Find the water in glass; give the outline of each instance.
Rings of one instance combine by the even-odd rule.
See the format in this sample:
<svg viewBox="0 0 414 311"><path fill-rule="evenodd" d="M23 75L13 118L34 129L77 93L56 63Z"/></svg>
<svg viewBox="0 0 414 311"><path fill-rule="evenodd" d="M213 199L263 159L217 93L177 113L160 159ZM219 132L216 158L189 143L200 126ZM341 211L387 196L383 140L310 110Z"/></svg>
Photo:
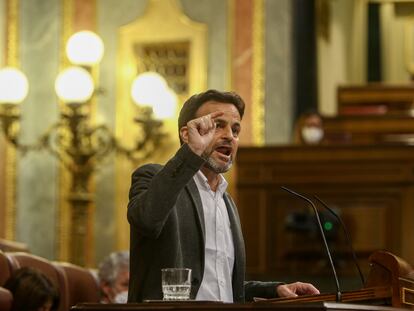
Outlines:
<svg viewBox="0 0 414 311"><path fill-rule="evenodd" d="M163 285L163 294L164 300L188 300L190 296L190 292L191 286L189 285Z"/></svg>

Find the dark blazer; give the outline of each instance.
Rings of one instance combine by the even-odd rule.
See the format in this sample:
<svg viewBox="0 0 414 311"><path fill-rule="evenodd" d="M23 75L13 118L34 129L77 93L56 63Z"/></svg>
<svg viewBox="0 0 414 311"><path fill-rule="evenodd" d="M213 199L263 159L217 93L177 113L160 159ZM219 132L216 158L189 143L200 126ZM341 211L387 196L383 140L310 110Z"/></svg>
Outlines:
<svg viewBox="0 0 414 311"><path fill-rule="evenodd" d="M204 163L203 159L192 152L185 143L165 166L151 164L142 166L133 173L128 206L128 220L130 224L130 265L129 302L140 302L147 299L162 299L161 276L161 268L183 267L192 269L192 278L191 299L195 298L202 280L204 269L204 258L205 232L203 210L201 199L193 177ZM235 251L235 258L233 274L233 298L235 302L245 302L245 288L250 299L254 296L268 297L275 297L275 282L244 282L245 274L245 254L244 243L237 209L231 197L226 193L224 197L230 221Z"/></svg>

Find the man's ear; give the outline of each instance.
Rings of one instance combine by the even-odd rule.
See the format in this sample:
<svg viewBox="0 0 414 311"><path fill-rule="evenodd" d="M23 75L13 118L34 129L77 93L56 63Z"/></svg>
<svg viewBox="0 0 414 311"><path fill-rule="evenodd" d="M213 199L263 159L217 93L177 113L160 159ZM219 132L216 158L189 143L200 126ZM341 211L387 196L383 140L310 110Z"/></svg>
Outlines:
<svg viewBox="0 0 414 311"><path fill-rule="evenodd" d="M187 126L183 126L183 128L182 126L179 132L181 140L185 143L188 143L188 128Z"/></svg>

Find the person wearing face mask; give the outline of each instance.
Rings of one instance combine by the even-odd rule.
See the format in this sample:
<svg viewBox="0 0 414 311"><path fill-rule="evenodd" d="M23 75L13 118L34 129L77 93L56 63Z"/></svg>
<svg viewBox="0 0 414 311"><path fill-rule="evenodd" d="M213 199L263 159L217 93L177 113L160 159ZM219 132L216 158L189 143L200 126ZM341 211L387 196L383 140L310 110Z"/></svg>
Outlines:
<svg viewBox="0 0 414 311"><path fill-rule="evenodd" d="M121 251L119 252L114 252L107 256L98 266L98 276L101 293L101 303L126 303L128 296L129 274L129 251Z"/></svg>
<svg viewBox="0 0 414 311"><path fill-rule="evenodd" d="M237 152L242 119L245 106L243 99L237 93L210 90L190 97L183 105L178 118L178 132L181 146L174 156L164 165L154 164L147 164L137 169L132 175L127 216L130 224L130 232L131 272L128 302L138 302L162 299L161 268L190 268L192 272L190 298L197 300L232 302L242 303L246 301L252 301L254 297L272 298L279 297L293 297L304 294L319 294L318 290L311 284L299 282L287 284L276 282L245 281L245 251L239 216L234 202L226 190L227 184L223 174L231 168Z"/></svg>
<svg viewBox="0 0 414 311"><path fill-rule="evenodd" d="M298 124L299 128L299 142L309 145L313 145L320 144L324 137L323 121L320 115L316 111L312 111L306 113L300 117Z"/></svg>

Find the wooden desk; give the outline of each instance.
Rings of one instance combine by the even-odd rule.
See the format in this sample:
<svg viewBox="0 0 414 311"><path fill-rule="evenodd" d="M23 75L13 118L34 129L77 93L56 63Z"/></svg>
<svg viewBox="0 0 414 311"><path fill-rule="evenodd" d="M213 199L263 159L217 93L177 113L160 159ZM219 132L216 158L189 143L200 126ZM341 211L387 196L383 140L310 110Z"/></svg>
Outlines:
<svg viewBox="0 0 414 311"><path fill-rule="evenodd" d="M410 263L414 263L414 146L379 145L371 146L338 145L334 146L288 146L257 148L240 147L236 163L236 199L241 219L246 246L247 258L247 271L249 279L280 279L285 276L303 279L305 275L313 276L332 275L318 232L296 232L286 228L286 219L292 211L310 211L306 204L279 188L283 185L311 196L316 194L330 206L338 209L351 234L354 246L364 271L368 272L368 256L376 250L385 249L403 258ZM337 230L339 234L329 241L340 276L357 274L341 230Z"/></svg>
<svg viewBox="0 0 414 311"><path fill-rule="evenodd" d="M183 310L191 310L195 311L202 310L230 310L234 311L241 310L265 310L288 311L296 310L299 311L379 311L401 311L406 309L395 308L382 306L361 305L353 304L336 303L326 302L295 304L268 304L260 303L232 304L210 303L189 302L179 303L169 303L153 303L131 304L79 304L71 308L71 310L92 310L96 311L119 310L174 310L178 311Z"/></svg>

